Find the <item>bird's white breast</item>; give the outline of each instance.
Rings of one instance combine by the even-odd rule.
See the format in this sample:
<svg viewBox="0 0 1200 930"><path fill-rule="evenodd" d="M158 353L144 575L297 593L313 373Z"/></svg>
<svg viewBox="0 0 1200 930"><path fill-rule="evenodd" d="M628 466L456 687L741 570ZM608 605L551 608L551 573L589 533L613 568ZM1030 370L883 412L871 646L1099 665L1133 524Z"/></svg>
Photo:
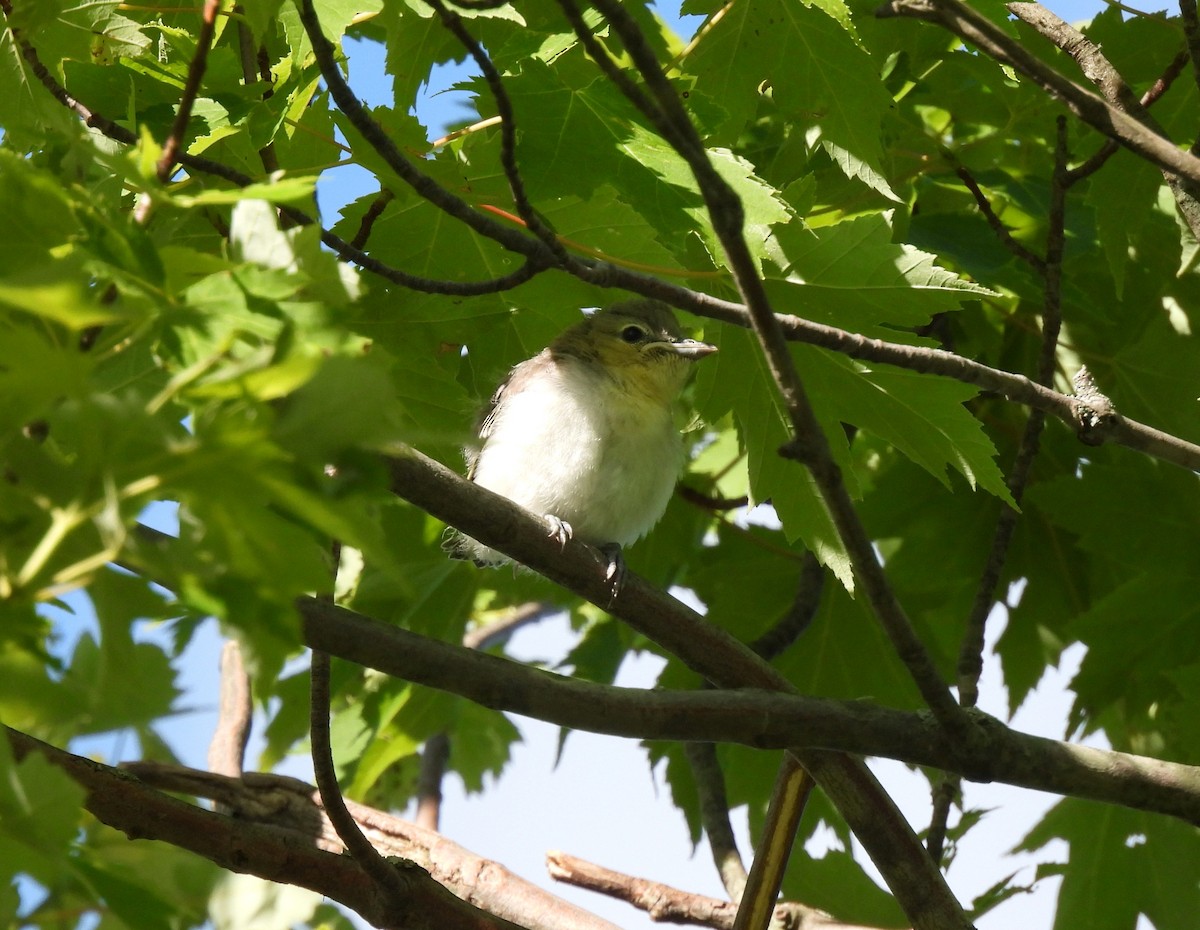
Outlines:
<svg viewBox="0 0 1200 930"><path fill-rule="evenodd" d="M670 407L652 398L641 398L621 388L616 381L588 364L569 357L550 362L543 357L524 364L540 364L535 376L513 380L518 390L504 393L492 416L489 433L475 465L474 481L538 514L552 514L572 525L576 537L594 544L613 542L626 546L644 535L663 514L683 463L683 447Z"/></svg>

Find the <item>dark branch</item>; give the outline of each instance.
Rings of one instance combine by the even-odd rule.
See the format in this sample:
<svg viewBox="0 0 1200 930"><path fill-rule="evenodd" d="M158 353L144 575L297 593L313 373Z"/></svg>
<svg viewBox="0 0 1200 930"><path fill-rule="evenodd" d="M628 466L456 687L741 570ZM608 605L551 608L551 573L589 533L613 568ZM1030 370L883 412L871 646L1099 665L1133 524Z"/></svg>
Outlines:
<svg viewBox="0 0 1200 930"><path fill-rule="evenodd" d="M546 524L508 500L467 481L412 449L392 461L393 490L401 497L484 544L502 552L601 607L651 639L716 685L729 688L757 687L789 692L795 688L787 679L742 644L675 599L631 573L615 599L593 550L573 540L562 546L548 534ZM845 755L796 750L796 755L847 820L916 927L969 927L969 922L889 796L861 761Z"/></svg>
<svg viewBox="0 0 1200 930"><path fill-rule="evenodd" d="M706 742L686 742L683 747L699 796L701 820L718 874L731 901L738 902L745 887L747 874L742 856L738 849L729 815L729 806L724 775L721 769L714 744Z"/></svg>
<svg viewBox="0 0 1200 930"><path fill-rule="evenodd" d="M1075 83L1025 49L985 16L959 0L891 0L875 12L879 17L906 16L936 23L1000 62L1009 65L1029 78L1083 121L1160 167L1200 184L1200 159L1179 149L1172 141L1149 129L1129 114Z"/></svg>
<svg viewBox="0 0 1200 930"><path fill-rule="evenodd" d="M560 265L567 265L571 262L566 251L553 232L535 211L528 197L516 157L516 138L517 126L510 98L499 73L487 53L471 34L459 15L439 0L425 0L434 8L446 29L452 33L470 54L485 80L495 103L500 120L501 142L500 157L503 170L518 213L528 229L544 244Z"/></svg>
<svg viewBox="0 0 1200 930"><path fill-rule="evenodd" d="M334 854L314 844L312 836L296 830L248 822L202 809L154 789L131 774L58 749L5 726L3 730L18 760L36 752L64 771L88 792L83 806L99 820L133 838L159 840L197 854L228 870L253 874L267 880L307 888L345 905L377 927L411 930L520 930L514 924L501 920L454 896L421 869L411 868L412 894L404 907L396 908L379 894L375 883L351 857Z"/></svg>
<svg viewBox="0 0 1200 930"><path fill-rule="evenodd" d="M863 701L844 702L750 688L689 691L648 690L599 685L430 639L309 598L299 602L307 644L351 661L409 681L457 694L489 708L531 717L566 727L634 739L733 743L764 749L805 746L801 759L842 759L841 752L889 758L958 773L971 780L1003 783L1166 814L1200 826L1200 768L1019 733L978 710L970 714L987 735L986 747L976 752L945 732L929 715L882 708ZM706 635L688 621L686 608L680 605L661 620L664 625L676 625L706 641L698 649L716 648L726 638L718 631ZM569 561L592 559L584 552L568 553ZM720 664L723 657L715 654L710 662ZM631 576L631 584L645 585Z"/></svg>
<svg viewBox="0 0 1200 930"><path fill-rule="evenodd" d="M220 0L205 0L196 41L196 49L190 64L174 121L166 139L156 169L159 182L166 184L174 170L183 139L186 134L192 110L200 89L215 31L216 17L221 5Z"/></svg>
<svg viewBox="0 0 1200 930"><path fill-rule="evenodd" d="M743 207L737 195L709 161L703 142L635 20L618 0L592 0L623 41L659 112L653 121L687 163L699 187L718 238L790 420L793 438L780 452L804 464L813 475L873 611L927 703L945 724L960 725L959 709L897 599L853 503L827 439L813 409L745 237Z"/></svg>

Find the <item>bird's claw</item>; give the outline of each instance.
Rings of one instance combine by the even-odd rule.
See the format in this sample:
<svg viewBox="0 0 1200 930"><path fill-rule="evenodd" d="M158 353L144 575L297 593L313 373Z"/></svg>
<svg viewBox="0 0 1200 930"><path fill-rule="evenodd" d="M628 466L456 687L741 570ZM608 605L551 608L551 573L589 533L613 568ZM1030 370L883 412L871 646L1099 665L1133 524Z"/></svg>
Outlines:
<svg viewBox="0 0 1200 930"><path fill-rule="evenodd" d="M605 573L604 577L610 588L610 605L619 596L627 576L627 568L620 545L616 543L606 543L596 547L596 551L605 565Z"/></svg>
<svg viewBox="0 0 1200 930"><path fill-rule="evenodd" d="M569 540L573 538L573 529L569 523L552 514L543 514L544 518L550 526L548 537L559 543L560 547L564 547Z"/></svg>

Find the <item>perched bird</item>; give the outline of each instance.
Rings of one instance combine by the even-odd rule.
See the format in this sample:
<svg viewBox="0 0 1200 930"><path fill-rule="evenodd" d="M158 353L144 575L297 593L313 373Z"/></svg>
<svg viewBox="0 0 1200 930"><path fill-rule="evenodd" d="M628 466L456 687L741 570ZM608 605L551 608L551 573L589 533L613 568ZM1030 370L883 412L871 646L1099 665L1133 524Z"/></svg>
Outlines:
<svg viewBox="0 0 1200 930"><path fill-rule="evenodd" d="M470 479L548 519L561 542L573 537L599 548L608 558L608 578L617 589L623 568L619 549L644 536L663 515L684 462L684 447L672 411L690 373L691 363L718 350L715 346L684 337L669 307L656 301L636 300L608 306L570 328L539 354L516 366L496 391L479 431L480 446L468 455ZM504 562L507 557L463 535L449 541L451 554L485 564Z"/></svg>

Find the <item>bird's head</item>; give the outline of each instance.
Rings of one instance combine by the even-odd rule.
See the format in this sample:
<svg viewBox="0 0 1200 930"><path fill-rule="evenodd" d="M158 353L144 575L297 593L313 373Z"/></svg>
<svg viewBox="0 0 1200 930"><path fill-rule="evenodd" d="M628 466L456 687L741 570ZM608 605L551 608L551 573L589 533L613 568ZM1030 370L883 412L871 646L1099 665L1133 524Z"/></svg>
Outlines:
<svg viewBox="0 0 1200 930"><path fill-rule="evenodd" d="M574 357L596 365L628 389L669 402L683 389L692 362L717 351L715 346L684 336L671 310L661 302L649 300L635 300L615 304L602 309L562 334L550 347L552 355Z"/></svg>

